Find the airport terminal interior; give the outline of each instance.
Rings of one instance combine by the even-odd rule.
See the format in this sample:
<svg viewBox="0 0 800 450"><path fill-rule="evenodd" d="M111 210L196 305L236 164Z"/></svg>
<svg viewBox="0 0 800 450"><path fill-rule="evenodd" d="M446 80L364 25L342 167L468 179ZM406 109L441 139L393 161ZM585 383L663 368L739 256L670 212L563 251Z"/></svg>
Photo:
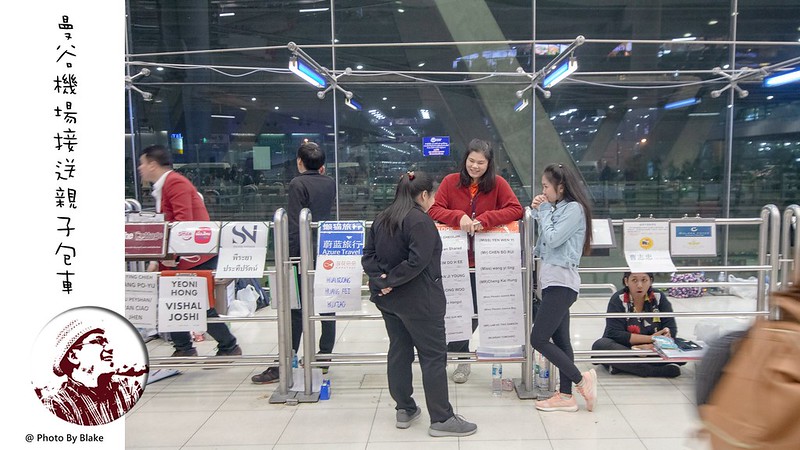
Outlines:
<svg viewBox="0 0 800 450"><path fill-rule="evenodd" d="M156 143L169 149L175 168L197 186L213 221L272 221L277 209L286 207L288 182L296 175L296 150L305 139L318 143L327 155L326 174L336 180L335 219L370 221L393 200L397 179L408 170L428 171L437 181L457 170L469 142L476 137L493 143L497 175L506 179L524 208L541 189L541 171L550 163L567 164L578 173L590 197L594 219L612 219L615 245L581 258L581 284L600 288L583 290L571 313L605 313L610 294L623 285L619 268L626 266L621 221L640 218L716 220L716 255L672 258L676 268L696 267L697 297L671 288L672 273L655 274L677 312L759 312L755 292L712 283L754 277L769 284L767 269L757 269L773 236L760 234L766 204L781 214L800 199L800 10L792 0L669 1L509 0L209 0L126 0L125 195L153 211L152 187L136 171L141 150ZM253 385L249 378L266 367L247 358L279 353L276 321L230 322L245 356L223 367L173 366L180 373L152 383L126 419L126 447L159 449L224 448L400 449L412 445L420 449L523 448L582 449L707 449L695 407L696 362L686 363L677 379L639 378L580 362L580 369L597 368L599 406L592 412L563 413L541 413L511 390L492 396L490 362L476 361L468 383L448 385L454 411L479 425L477 434L460 438L431 438L427 432L427 412L406 431L394 428L394 404L388 392L385 359L389 338L379 320L338 320L334 353L377 355L363 362L334 362L325 378L330 380L330 400L294 405L268 402L278 384ZM753 315L678 317L679 336L697 340L748 327ZM603 334L603 318L573 318L571 332L574 349L585 352ZM167 360L174 349L164 334L149 333L147 347L153 362ZM214 356L217 343L208 335L196 345L201 356ZM504 362L504 377L521 378L521 362ZM446 151L430 153L430 138L447 138ZM416 400L424 404L419 366L414 364ZM318 73L302 78L289 70L294 63ZM377 314L364 292L361 314ZM275 265L274 244L270 238L266 266ZM274 318L278 311L268 306L255 314ZM568 76L553 79L560 69Z"/></svg>

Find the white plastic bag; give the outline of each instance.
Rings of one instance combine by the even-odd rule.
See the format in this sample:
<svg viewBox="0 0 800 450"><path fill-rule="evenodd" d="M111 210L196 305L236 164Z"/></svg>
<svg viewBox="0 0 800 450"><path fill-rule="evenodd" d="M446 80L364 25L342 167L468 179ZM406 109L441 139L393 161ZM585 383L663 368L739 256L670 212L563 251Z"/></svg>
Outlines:
<svg viewBox="0 0 800 450"><path fill-rule="evenodd" d="M758 282L756 277L752 276L747 279L739 278L729 273L729 282L746 283L750 283L750 285L736 286L730 287L729 290L731 294L744 299L750 299L755 300L757 296L757 286Z"/></svg>
<svg viewBox="0 0 800 450"><path fill-rule="evenodd" d="M228 305L228 316L239 317L247 317L251 316L255 313L257 306L257 302L259 295L255 288L251 285L247 285L245 288L241 289L236 292L236 298Z"/></svg>

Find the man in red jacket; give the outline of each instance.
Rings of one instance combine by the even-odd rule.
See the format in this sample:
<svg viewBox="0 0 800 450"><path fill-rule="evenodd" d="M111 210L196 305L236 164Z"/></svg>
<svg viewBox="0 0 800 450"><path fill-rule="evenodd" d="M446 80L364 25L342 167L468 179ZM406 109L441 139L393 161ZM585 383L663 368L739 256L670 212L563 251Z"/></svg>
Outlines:
<svg viewBox="0 0 800 450"><path fill-rule="evenodd" d="M152 184L157 212L163 213L167 222L184 221L209 221L210 219L202 198L192 183L187 178L173 170L169 151L162 145L153 145L144 149L140 157L138 169L142 179ZM192 255L179 257L177 261L163 261L159 264L153 263L148 267L148 271L171 269L184 270L214 270L218 261L216 255ZM241 355L242 351L227 325L222 323L208 323L208 332L218 343L217 356L228 356ZM172 332L171 336L175 350L172 356L197 356L197 350L193 347L190 332ZM207 317L218 317L218 313L213 307L207 310Z"/></svg>

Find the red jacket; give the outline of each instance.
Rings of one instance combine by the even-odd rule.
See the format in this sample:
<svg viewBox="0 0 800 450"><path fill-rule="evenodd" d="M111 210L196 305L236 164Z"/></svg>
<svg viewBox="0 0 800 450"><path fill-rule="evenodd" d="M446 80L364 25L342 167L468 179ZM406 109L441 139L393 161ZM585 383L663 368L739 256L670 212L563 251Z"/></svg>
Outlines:
<svg viewBox="0 0 800 450"><path fill-rule="evenodd" d="M203 201L193 184L185 176L173 171L167 174L161 193L161 210L167 222L182 221L209 221L210 217ZM187 255L186 259L180 258L176 269L181 270L191 269L213 258L216 255Z"/></svg>
<svg viewBox="0 0 800 450"><path fill-rule="evenodd" d="M475 214L474 219L480 221L484 227L488 228L509 223L521 219L523 215L523 209L507 181L500 176L496 176L495 188L487 193L478 192L475 198ZM460 173L454 173L446 176L442 181L435 195L435 203L427 212L433 219L449 226L459 227L461 219L465 214L472 217L472 201L469 187L460 187ZM470 246L469 257L469 266L474 268L474 254Z"/></svg>

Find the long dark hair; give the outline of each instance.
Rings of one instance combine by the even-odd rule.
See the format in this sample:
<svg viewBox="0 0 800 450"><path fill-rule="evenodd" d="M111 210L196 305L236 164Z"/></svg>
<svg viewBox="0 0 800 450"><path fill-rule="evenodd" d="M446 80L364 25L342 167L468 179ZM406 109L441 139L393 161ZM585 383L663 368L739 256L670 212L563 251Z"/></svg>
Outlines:
<svg viewBox="0 0 800 450"><path fill-rule="evenodd" d="M492 191L496 184L495 176L496 178L494 159L494 153L490 143L480 139L473 139L469 144L466 152L460 166L460 185L463 187L468 187L472 184L472 179L467 170L466 164L470 154L474 152L481 153L487 160L487 169L478 182L478 192L485 193Z"/></svg>
<svg viewBox="0 0 800 450"><path fill-rule="evenodd" d="M568 201L576 201L581 205L584 211L586 228L583 249L583 255L589 254L591 250L592 224L592 215L588 196L576 173L566 165L562 164L550 164L544 170L543 174L558 193L559 184L564 187L563 200Z"/></svg>
<svg viewBox="0 0 800 450"><path fill-rule="evenodd" d="M390 235L394 235L401 227L403 220L411 209L417 206L416 199L422 192L427 191L433 195L433 179L428 175L422 172L416 171L403 174L397 186L394 200L389 206L376 217L374 224L385 228Z"/></svg>

